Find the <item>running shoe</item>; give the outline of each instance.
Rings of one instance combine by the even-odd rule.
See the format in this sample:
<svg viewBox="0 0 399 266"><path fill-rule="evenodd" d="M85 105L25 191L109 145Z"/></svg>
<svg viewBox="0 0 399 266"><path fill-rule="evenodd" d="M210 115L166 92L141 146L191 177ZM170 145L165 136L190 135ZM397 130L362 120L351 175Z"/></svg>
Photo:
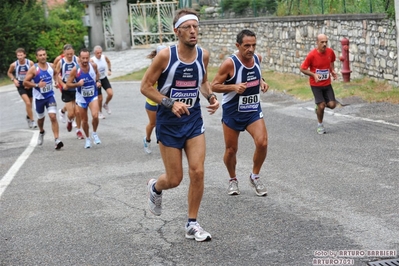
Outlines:
<svg viewBox="0 0 399 266"><path fill-rule="evenodd" d="M105 116L101 113L103 112L99 112L98 117L100 119L105 119Z"/></svg>
<svg viewBox="0 0 399 266"><path fill-rule="evenodd" d="M101 140L100 139L96 133L93 133L92 135L94 143L98 145L99 144L101 144Z"/></svg>
<svg viewBox="0 0 399 266"><path fill-rule="evenodd" d="M188 239L195 239L195 240L200 242L204 241L208 241L211 240L211 236L210 233L206 232L199 224L198 222L189 222L191 223L187 223L185 227L186 231L186 233L185 237Z"/></svg>
<svg viewBox="0 0 399 266"><path fill-rule="evenodd" d="M91 147L91 139L90 138L86 138L85 144L84 148L87 149Z"/></svg>
<svg viewBox="0 0 399 266"><path fill-rule="evenodd" d="M77 128L77 124L75 120L76 119L73 119L72 126L75 128Z"/></svg>
<svg viewBox="0 0 399 266"><path fill-rule="evenodd" d="M103 107L107 112L109 116L111 113L111 111L108 105L109 104L104 103L103 106Z"/></svg>
<svg viewBox="0 0 399 266"><path fill-rule="evenodd" d="M255 189L256 194L259 196L266 196L267 194L267 190L266 188L261 181L259 177L252 179L250 175L249 178L251 184Z"/></svg>
<svg viewBox="0 0 399 266"><path fill-rule="evenodd" d="M37 128L37 125L35 121L33 119L30 123L30 128L35 129Z"/></svg>
<svg viewBox="0 0 399 266"><path fill-rule="evenodd" d="M58 150L59 150L64 146L62 141L58 139L56 139L55 142L55 149Z"/></svg>
<svg viewBox="0 0 399 266"><path fill-rule="evenodd" d="M58 112L60 121L64 123L66 123L66 120L65 113L62 112L62 109L59 109Z"/></svg>
<svg viewBox="0 0 399 266"><path fill-rule="evenodd" d="M45 131L41 132L40 131L38 138L38 145L42 145L44 140Z"/></svg>
<svg viewBox="0 0 399 266"><path fill-rule="evenodd" d="M323 125L318 125L317 129L317 133L320 134L325 134L326 133L325 129Z"/></svg>
<svg viewBox="0 0 399 266"><path fill-rule="evenodd" d="M28 127L31 128L32 128L31 125L31 121L29 117L30 116L26 116L26 120L28 124Z"/></svg>
<svg viewBox="0 0 399 266"><path fill-rule="evenodd" d="M67 124L67 128L68 132L71 132L72 128L72 121L68 121Z"/></svg>
<svg viewBox="0 0 399 266"><path fill-rule="evenodd" d="M229 181L228 194L229 195L240 195L240 192L238 186L238 180L234 179L236 180L233 180Z"/></svg>
<svg viewBox="0 0 399 266"><path fill-rule="evenodd" d="M77 137L77 139L84 139L84 137L80 130L79 129L76 133Z"/></svg>
<svg viewBox="0 0 399 266"><path fill-rule="evenodd" d="M152 152L150 148L150 142L147 142L146 137L144 137L143 140L144 147L144 151L148 154L150 154Z"/></svg>
<svg viewBox="0 0 399 266"><path fill-rule="evenodd" d="M150 179L147 184L147 191L148 203L150 212L154 214L155 215L160 216L162 212L162 191L161 194L158 194L153 191L153 187L156 182L156 179Z"/></svg>

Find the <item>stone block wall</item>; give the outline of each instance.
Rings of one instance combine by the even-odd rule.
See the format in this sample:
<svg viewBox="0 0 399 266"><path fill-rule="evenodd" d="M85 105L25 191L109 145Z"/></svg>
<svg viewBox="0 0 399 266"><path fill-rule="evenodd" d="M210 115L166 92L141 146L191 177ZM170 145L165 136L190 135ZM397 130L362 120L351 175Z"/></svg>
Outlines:
<svg viewBox="0 0 399 266"><path fill-rule="evenodd" d="M262 55L263 59L262 66L263 70L271 70L282 72L300 74L299 66L310 50L315 48L317 35L324 32L329 38L329 46L335 51L337 59L335 67L338 74L341 70L342 64L339 59L341 55L341 40L346 37L349 41L350 51L350 58L351 78L358 78L367 76L374 79L385 80L391 82L398 83L397 44L395 20L388 20L384 14L348 14L344 15L325 15L251 18L215 20L204 20L200 22L200 37L199 44L210 52L210 61L209 66L219 66L223 60L236 51L236 34L244 28L254 31L257 35L257 45L256 52ZM343 75L339 75L341 80Z"/></svg>

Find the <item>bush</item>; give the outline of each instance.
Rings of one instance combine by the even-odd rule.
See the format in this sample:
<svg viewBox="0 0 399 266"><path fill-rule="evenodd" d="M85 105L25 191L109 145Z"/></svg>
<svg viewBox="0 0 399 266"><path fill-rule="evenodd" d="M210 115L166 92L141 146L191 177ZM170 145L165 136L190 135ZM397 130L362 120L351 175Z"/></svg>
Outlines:
<svg viewBox="0 0 399 266"><path fill-rule="evenodd" d="M34 53L36 49L36 42L38 37L38 33L45 28L44 11L40 5L35 4L33 5L28 2L24 4L20 4L16 5L5 2L0 3L0 25L2 30L0 32L0 41L2 48L0 51L0 74L5 75L11 63L16 60L15 50L19 47L21 47L25 49L28 55ZM34 57L30 59L36 59Z"/></svg>

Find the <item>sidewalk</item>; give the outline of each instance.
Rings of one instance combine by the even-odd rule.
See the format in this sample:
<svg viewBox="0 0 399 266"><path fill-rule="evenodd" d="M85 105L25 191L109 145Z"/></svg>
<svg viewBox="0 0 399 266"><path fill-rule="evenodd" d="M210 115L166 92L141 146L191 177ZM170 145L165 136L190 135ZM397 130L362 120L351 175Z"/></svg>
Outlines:
<svg viewBox="0 0 399 266"><path fill-rule="evenodd" d="M154 47L142 48L138 48L121 51L103 51L103 54L107 56L111 60L112 75L108 77L111 81L114 78L126 75L133 72L137 71L150 65L151 60L147 58L147 55L157 47L155 45ZM5 92L9 91L16 90L15 86L12 84L4 86L0 86L0 92Z"/></svg>

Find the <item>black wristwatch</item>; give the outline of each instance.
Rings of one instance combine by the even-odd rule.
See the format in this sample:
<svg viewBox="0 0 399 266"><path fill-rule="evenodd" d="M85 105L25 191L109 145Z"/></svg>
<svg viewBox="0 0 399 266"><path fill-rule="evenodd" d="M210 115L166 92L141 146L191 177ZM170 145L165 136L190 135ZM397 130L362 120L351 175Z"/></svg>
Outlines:
<svg viewBox="0 0 399 266"><path fill-rule="evenodd" d="M161 102L161 105L169 109L172 109L174 102L174 100L173 99L164 97Z"/></svg>
<svg viewBox="0 0 399 266"><path fill-rule="evenodd" d="M207 98L208 101L208 103L213 95L217 101L217 98L215 94L214 93L210 93Z"/></svg>

